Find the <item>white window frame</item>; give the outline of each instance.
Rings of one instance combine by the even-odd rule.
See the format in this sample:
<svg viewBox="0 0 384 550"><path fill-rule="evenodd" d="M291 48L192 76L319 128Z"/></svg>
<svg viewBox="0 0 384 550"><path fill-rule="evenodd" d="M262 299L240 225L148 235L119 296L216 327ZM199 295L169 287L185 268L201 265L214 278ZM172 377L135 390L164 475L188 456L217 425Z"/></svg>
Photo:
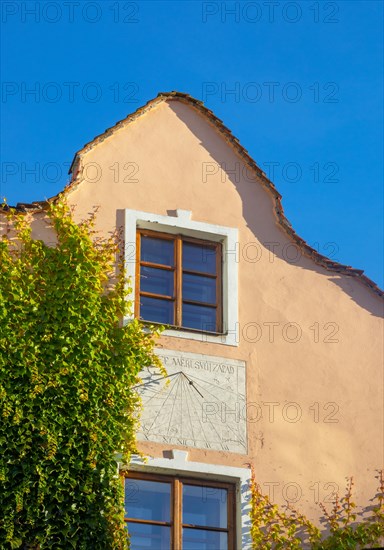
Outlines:
<svg viewBox="0 0 384 550"><path fill-rule="evenodd" d="M169 451L170 458L163 458L143 457L136 455L132 455L129 466L118 463L118 471L121 473L126 470L135 472L150 473L161 475L182 475L188 477L193 477L207 481L221 481L234 484L236 489L236 548L244 550L251 550L252 544L250 530L250 520L249 516L251 499L250 490L251 469L235 467L213 464L188 461L188 452L174 449Z"/></svg>
<svg viewBox="0 0 384 550"><path fill-rule="evenodd" d="M191 237L222 243L223 271L223 334L214 335L203 332L193 332L181 329L169 329L164 331L162 335L234 346L238 346L239 339L238 308L238 265L237 261L238 241L238 229L191 220L191 211L176 210L176 216L166 216L135 210L125 209L125 269L130 281L129 285L132 290L134 302L136 282L136 233L138 228L174 234L180 234ZM134 316L124 319L128 323Z"/></svg>

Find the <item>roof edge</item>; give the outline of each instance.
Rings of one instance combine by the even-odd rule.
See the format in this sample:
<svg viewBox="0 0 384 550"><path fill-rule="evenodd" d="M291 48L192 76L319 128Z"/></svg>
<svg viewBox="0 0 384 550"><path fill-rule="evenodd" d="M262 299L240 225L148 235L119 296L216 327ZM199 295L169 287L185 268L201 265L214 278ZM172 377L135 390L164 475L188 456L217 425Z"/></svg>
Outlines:
<svg viewBox="0 0 384 550"><path fill-rule="evenodd" d="M272 181L268 179L264 171L259 167L239 141L217 116L200 101L185 93L174 91L169 92L159 92L156 98L152 99L132 113L88 142L79 150L75 154L68 173L73 175L71 182L58 194L44 201L37 201L30 203L17 203L16 207L5 205L0 210L8 210L13 208L21 212L40 212L46 210L49 204L57 200L68 192L77 182L76 178L77 174L74 170L76 163L84 153L103 141L125 125L133 121L163 101L177 100L190 105L203 114L235 150L243 160L260 178L263 185L272 195L275 201L274 210L279 224L289 237L293 239L305 256L309 257L317 264L332 272L349 276L357 277L362 283L380 297L384 297L384 291L371 279L364 275L364 271L332 260L321 254L309 245L294 230L285 215L281 200L282 196L277 190Z"/></svg>

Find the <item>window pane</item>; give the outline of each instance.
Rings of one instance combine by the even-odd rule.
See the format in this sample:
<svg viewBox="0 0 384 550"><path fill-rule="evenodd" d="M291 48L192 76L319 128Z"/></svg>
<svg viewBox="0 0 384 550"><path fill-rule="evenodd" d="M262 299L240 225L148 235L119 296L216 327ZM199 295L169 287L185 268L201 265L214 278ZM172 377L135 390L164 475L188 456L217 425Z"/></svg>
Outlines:
<svg viewBox="0 0 384 550"><path fill-rule="evenodd" d="M167 270L141 266L140 274L141 272L140 281L140 289L145 292L149 292L162 295L173 296L174 286L174 273L171 271L167 271Z"/></svg>
<svg viewBox="0 0 384 550"><path fill-rule="evenodd" d="M131 550L152 550L156 549L161 550L161 549L168 550L170 549L170 528L161 526L144 524L137 524L129 522L128 525L128 531L130 535L131 546Z"/></svg>
<svg viewBox="0 0 384 550"><path fill-rule="evenodd" d="M216 247L206 244L196 244L188 242L183 242L183 269L198 271L206 273L215 274L216 272Z"/></svg>
<svg viewBox="0 0 384 550"><path fill-rule="evenodd" d="M216 332L216 308L214 308L183 303L182 312L182 326L188 328L193 328L199 330Z"/></svg>
<svg viewBox="0 0 384 550"><path fill-rule="evenodd" d="M151 321L166 324L174 324L174 302L169 300L165 300L140 296L140 318L146 321Z"/></svg>
<svg viewBox="0 0 384 550"><path fill-rule="evenodd" d="M228 546L228 537L227 533L193 529L183 528L183 550L227 550Z"/></svg>
<svg viewBox="0 0 384 550"><path fill-rule="evenodd" d="M171 485L168 483L125 478L125 517L130 518L170 522L170 505Z"/></svg>
<svg viewBox="0 0 384 550"><path fill-rule="evenodd" d="M183 485L183 524L223 528L227 528L227 490L219 488L202 486L188 485Z"/></svg>
<svg viewBox="0 0 384 550"><path fill-rule="evenodd" d="M165 265L172 266L174 265L174 240L169 240L151 237L141 236L141 260L143 261Z"/></svg>
<svg viewBox="0 0 384 550"><path fill-rule="evenodd" d="M215 304L216 302L216 279L214 279L202 276L183 273L183 284L182 289L183 295L183 299L187 300L191 300Z"/></svg>

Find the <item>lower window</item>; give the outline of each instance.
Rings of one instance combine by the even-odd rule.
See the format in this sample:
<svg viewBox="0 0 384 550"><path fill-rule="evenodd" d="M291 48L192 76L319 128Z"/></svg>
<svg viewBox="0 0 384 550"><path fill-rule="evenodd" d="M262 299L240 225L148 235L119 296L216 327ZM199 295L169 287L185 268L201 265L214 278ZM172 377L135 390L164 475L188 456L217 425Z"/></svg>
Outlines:
<svg viewBox="0 0 384 550"><path fill-rule="evenodd" d="M124 479L125 507L125 518L131 542L131 550L153 549L160 550L235 550L235 486L231 484L198 480L185 477L164 476L129 472Z"/></svg>

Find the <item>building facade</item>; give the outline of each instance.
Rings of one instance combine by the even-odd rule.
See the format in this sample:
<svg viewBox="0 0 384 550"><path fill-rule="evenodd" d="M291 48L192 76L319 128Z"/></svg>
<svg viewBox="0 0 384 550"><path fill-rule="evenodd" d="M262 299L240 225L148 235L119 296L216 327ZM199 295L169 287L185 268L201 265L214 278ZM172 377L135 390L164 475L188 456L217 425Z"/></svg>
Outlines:
<svg viewBox="0 0 384 550"><path fill-rule="evenodd" d="M126 490L126 511L133 548L222 549L250 549L248 484L252 466L263 491L276 503L288 502L316 521L321 513L318 502L330 503L337 492L343 493L347 476L354 475L358 504L367 505L377 486L376 471L383 465L383 352L382 291L360 271L329 260L308 246L294 231L284 215L278 191L226 127L202 103L186 95L174 92L162 94L84 146L75 156L71 169L72 181L64 191L78 221L85 218L97 205L96 229L106 236L117 227L123 231L125 260L134 299L133 315L152 324L164 324L168 327L157 342L157 351L168 373L165 377L155 369L145 369L136 388L142 399L143 409L138 439L139 450L148 458L134 457L130 465L120 464ZM34 212L34 229L37 238L47 238L45 226L41 222L43 205L19 205Z"/></svg>

